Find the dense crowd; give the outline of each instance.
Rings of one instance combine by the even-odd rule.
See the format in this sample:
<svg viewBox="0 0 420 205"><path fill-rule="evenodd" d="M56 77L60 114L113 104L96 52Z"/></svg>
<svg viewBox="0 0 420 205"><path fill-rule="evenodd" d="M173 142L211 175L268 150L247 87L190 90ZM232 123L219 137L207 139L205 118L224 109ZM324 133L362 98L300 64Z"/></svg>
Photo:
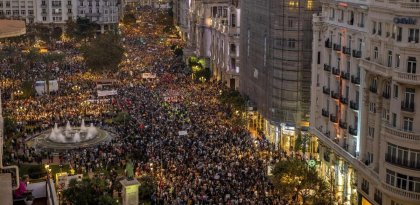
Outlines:
<svg viewBox="0 0 420 205"><path fill-rule="evenodd" d="M68 120L75 122L79 120L78 116L87 116L97 120L97 124L104 124L108 112L127 112L131 118L123 124L113 126L119 136L99 146L72 150L61 153L61 163L69 163L79 173L106 170L110 171L110 182L112 189L116 188L117 180L114 170L124 167L127 157L133 161L137 176L145 174L155 176L157 183L157 190L151 198L157 204L280 204L280 200L276 195L267 175L267 168L273 160L267 153L272 151L273 147L263 138L252 138L244 128L232 125L227 116L228 106L219 103L217 97L224 88L220 83L211 82L203 83L193 83L180 58L175 56L172 49L173 45L182 46L181 41L174 39L175 31L165 32L165 25L158 21L166 14L162 10L144 9L137 15L138 21L136 25L122 27L123 42L127 53L118 75L118 94L104 104L89 104L88 114L80 108L80 103L94 97L95 85L92 80L83 80L84 64L77 61L66 64L65 69L58 69L54 75L62 79L65 88L59 90L70 90L76 84L82 87L76 92L61 91L54 95L39 97L23 100L10 100L5 103L6 113L25 123L42 130L41 123L50 128L55 122L63 124ZM24 160L32 159L49 158L51 153L36 151L32 148L25 147ZM73 48L61 49L73 55L69 59L77 58L77 53ZM142 73L155 73L157 78L143 79ZM26 109L22 111L12 109L23 105ZM12 161L18 157L12 156Z"/></svg>

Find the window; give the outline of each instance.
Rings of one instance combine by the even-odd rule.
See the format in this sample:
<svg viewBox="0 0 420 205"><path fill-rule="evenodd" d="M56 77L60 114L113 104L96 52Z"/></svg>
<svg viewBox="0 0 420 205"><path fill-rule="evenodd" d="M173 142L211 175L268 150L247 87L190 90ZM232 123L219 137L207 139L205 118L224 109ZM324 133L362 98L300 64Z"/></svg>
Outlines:
<svg viewBox="0 0 420 205"><path fill-rule="evenodd" d="M232 27L236 27L236 14L231 14L231 25Z"/></svg>
<svg viewBox="0 0 420 205"><path fill-rule="evenodd" d="M42 17L43 21L46 21L48 19L45 17L46 16Z"/></svg>
<svg viewBox="0 0 420 205"><path fill-rule="evenodd" d="M396 113L392 113L392 126L395 127L396 127L397 121L397 117Z"/></svg>
<svg viewBox="0 0 420 205"><path fill-rule="evenodd" d="M382 32L382 22L379 22L378 25L378 35L381 36Z"/></svg>
<svg viewBox="0 0 420 205"><path fill-rule="evenodd" d="M399 89L398 85L394 84L393 87L393 96L394 98L398 98L398 91L399 93L398 89Z"/></svg>
<svg viewBox="0 0 420 205"><path fill-rule="evenodd" d="M419 29L409 29L409 33L408 42L412 42L419 43Z"/></svg>
<svg viewBox="0 0 420 205"><path fill-rule="evenodd" d="M382 118L387 121L389 121L389 110L387 109L383 109L382 112Z"/></svg>
<svg viewBox="0 0 420 205"><path fill-rule="evenodd" d="M265 35L264 42L264 66L266 66L267 56L267 38Z"/></svg>
<svg viewBox="0 0 420 205"><path fill-rule="evenodd" d="M288 47L291 48L295 48L296 44L295 46L296 42L296 40L291 38L291 39L288 40Z"/></svg>
<svg viewBox="0 0 420 205"><path fill-rule="evenodd" d="M414 74L416 73L416 58L414 57L408 57L407 68L407 73L411 73Z"/></svg>
<svg viewBox="0 0 420 205"><path fill-rule="evenodd" d="M373 153L367 152L368 158L368 164L374 163L373 162Z"/></svg>
<svg viewBox="0 0 420 205"><path fill-rule="evenodd" d="M368 136L372 138L374 138L374 134L375 128L369 126L368 129Z"/></svg>
<svg viewBox="0 0 420 205"><path fill-rule="evenodd" d="M404 117L403 124L403 130L405 131L409 131L409 132L413 131L413 118L408 117Z"/></svg>
<svg viewBox="0 0 420 205"><path fill-rule="evenodd" d="M374 59L378 59L378 47L375 46L374 49Z"/></svg>
<svg viewBox="0 0 420 205"><path fill-rule="evenodd" d="M288 19L288 26L289 28L293 28L293 23L294 25L293 20L294 19Z"/></svg>
<svg viewBox="0 0 420 205"><path fill-rule="evenodd" d="M349 13L349 19L348 23L349 25L353 25L354 23L354 13L355 12L351 11Z"/></svg>
<svg viewBox="0 0 420 205"><path fill-rule="evenodd" d="M318 50L317 57L317 64L320 64L321 58L321 54Z"/></svg>
<svg viewBox="0 0 420 205"><path fill-rule="evenodd" d="M392 67L392 60L393 54L392 56L392 51L389 50L388 53L387 65L388 67Z"/></svg>
<svg viewBox="0 0 420 205"><path fill-rule="evenodd" d="M369 112L374 113L376 113L376 103L370 102L369 105Z"/></svg>
<svg viewBox="0 0 420 205"><path fill-rule="evenodd" d="M398 68L400 67L400 54L396 54L395 56L396 62L395 63L395 67Z"/></svg>
<svg viewBox="0 0 420 205"><path fill-rule="evenodd" d="M399 42L403 41L402 40L402 27L397 27L397 39L395 39Z"/></svg>
<svg viewBox="0 0 420 205"><path fill-rule="evenodd" d="M415 89L413 88L406 88L405 95L405 99L403 103L404 108L408 108L408 109L412 110L414 109L414 105Z"/></svg>
<svg viewBox="0 0 420 205"><path fill-rule="evenodd" d="M68 4L66 5L72 5L72 1L68 1Z"/></svg>
<svg viewBox="0 0 420 205"><path fill-rule="evenodd" d="M363 28L364 26L364 13L360 13L360 16L359 27Z"/></svg>
<svg viewBox="0 0 420 205"><path fill-rule="evenodd" d="M248 28L247 35L247 55L249 58L250 54L250 38L251 36L250 31Z"/></svg>
<svg viewBox="0 0 420 205"><path fill-rule="evenodd" d="M377 26L375 21L372 21L372 34L376 34L376 28Z"/></svg>

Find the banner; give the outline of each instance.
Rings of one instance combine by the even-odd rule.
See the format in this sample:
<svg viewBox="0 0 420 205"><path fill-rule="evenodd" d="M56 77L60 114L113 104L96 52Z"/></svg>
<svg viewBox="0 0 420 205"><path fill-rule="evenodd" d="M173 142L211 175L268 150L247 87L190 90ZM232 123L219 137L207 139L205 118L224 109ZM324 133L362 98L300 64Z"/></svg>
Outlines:
<svg viewBox="0 0 420 205"><path fill-rule="evenodd" d="M102 97L107 96L117 95L117 90L99 90L97 91L98 97Z"/></svg>

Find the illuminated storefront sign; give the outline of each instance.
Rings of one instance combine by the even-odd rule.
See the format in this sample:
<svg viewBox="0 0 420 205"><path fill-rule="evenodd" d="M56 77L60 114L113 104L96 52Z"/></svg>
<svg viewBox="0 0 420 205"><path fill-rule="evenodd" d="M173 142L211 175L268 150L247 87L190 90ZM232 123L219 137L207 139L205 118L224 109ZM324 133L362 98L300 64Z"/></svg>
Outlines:
<svg viewBox="0 0 420 205"><path fill-rule="evenodd" d="M416 25L416 19L411 18L399 17L395 17L393 21L394 21L395 24L401 24Z"/></svg>

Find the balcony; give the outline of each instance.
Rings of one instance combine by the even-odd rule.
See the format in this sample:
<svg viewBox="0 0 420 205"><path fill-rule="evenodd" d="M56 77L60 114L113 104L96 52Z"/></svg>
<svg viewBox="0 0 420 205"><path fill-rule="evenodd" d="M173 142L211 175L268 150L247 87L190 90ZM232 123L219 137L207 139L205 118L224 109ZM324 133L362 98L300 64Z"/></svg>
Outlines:
<svg viewBox="0 0 420 205"><path fill-rule="evenodd" d="M395 156L391 156L391 154L387 153L385 156L385 161L391 164L405 168L415 170L420 170L420 163L416 163L416 161L412 160L414 161L403 160L400 158Z"/></svg>
<svg viewBox="0 0 420 205"><path fill-rule="evenodd" d="M354 102L355 101L350 101L350 108L357 111L359 108L359 107L358 103Z"/></svg>
<svg viewBox="0 0 420 205"><path fill-rule="evenodd" d="M330 88L328 88L325 86L323 86L323 93L329 95L330 93Z"/></svg>
<svg viewBox="0 0 420 205"><path fill-rule="evenodd" d="M324 71L326 71L330 72L331 70L331 66L326 64L324 64Z"/></svg>
<svg viewBox="0 0 420 205"><path fill-rule="evenodd" d="M331 97L334 99L339 99L340 97L339 93L332 91L331 92Z"/></svg>
<svg viewBox="0 0 420 205"><path fill-rule="evenodd" d="M346 97L341 96L340 98L340 102L343 104L347 105L348 103L348 98Z"/></svg>
<svg viewBox="0 0 420 205"><path fill-rule="evenodd" d="M353 57L357 58L361 58L362 54L362 52L357 50L353 50Z"/></svg>
<svg viewBox="0 0 420 205"><path fill-rule="evenodd" d="M377 87L375 86L370 86L369 89L369 91L376 94L377 92Z"/></svg>
<svg viewBox="0 0 420 205"><path fill-rule="evenodd" d="M340 69L338 68L333 67L332 70L332 74L338 76L340 75Z"/></svg>
<svg viewBox="0 0 420 205"><path fill-rule="evenodd" d="M359 77L352 75L351 78L351 82L356 85L360 85L360 77Z"/></svg>
<svg viewBox="0 0 420 205"><path fill-rule="evenodd" d="M332 42L329 41L329 39L325 41L325 47L328 48L332 48Z"/></svg>
<svg viewBox="0 0 420 205"><path fill-rule="evenodd" d="M360 66L365 69L365 70L370 72L376 74L386 77L390 77L391 76L390 74L391 70L389 68L377 63L373 62L369 60L364 59L360 61Z"/></svg>
<svg viewBox="0 0 420 205"><path fill-rule="evenodd" d="M396 81L403 83L414 85L420 85L420 74L410 73L395 71L394 71L393 75L393 79Z"/></svg>
<svg viewBox="0 0 420 205"><path fill-rule="evenodd" d="M389 124L385 123L383 125L385 134L390 137L394 138L397 140L410 140L419 142L420 140L420 132L410 132L395 128Z"/></svg>
<svg viewBox="0 0 420 205"><path fill-rule="evenodd" d="M324 109L322 109L322 116L327 117L329 117L329 111Z"/></svg>
<svg viewBox="0 0 420 205"><path fill-rule="evenodd" d="M413 112L415 111L414 107L415 108L414 102L408 102L402 101L401 104L401 110L407 112Z"/></svg>
<svg viewBox="0 0 420 205"><path fill-rule="evenodd" d="M386 92L383 92L382 95L383 98L388 99L390 98L390 93Z"/></svg>
<svg viewBox="0 0 420 205"><path fill-rule="evenodd" d="M403 198L406 200L409 200L417 202L420 201L420 193L411 192L404 190L398 188L385 183L382 183L382 187L384 187L385 191L387 191L389 195L394 195L398 197Z"/></svg>
<svg viewBox="0 0 420 205"><path fill-rule="evenodd" d="M347 122L345 122L342 120L340 120L339 123L339 127L343 129L347 129L348 127Z"/></svg>
<svg viewBox="0 0 420 205"><path fill-rule="evenodd" d="M342 79L349 80L350 78L350 74L351 73L347 72L342 71L340 76L341 76Z"/></svg>
<svg viewBox="0 0 420 205"><path fill-rule="evenodd" d="M349 126L348 129L349 134L356 136L357 134L357 130L358 132L357 128L353 128L352 126Z"/></svg>
<svg viewBox="0 0 420 205"><path fill-rule="evenodd" d="M344 54L351 55L351 48L343 46L342 51Z"/></svg>
<svg viewBox="0 0 420 205"><path fill-rule="evenodd" d="M333 50L337 51L341 51L341 45L339 44L334 44L333 46Z"/></svg>
<svg viewBox="0 0 420 205"><path fill-rule="evenodd" d="M338 123L338 119L336 115L330 114L330 121L334 123Z"/></svg>

